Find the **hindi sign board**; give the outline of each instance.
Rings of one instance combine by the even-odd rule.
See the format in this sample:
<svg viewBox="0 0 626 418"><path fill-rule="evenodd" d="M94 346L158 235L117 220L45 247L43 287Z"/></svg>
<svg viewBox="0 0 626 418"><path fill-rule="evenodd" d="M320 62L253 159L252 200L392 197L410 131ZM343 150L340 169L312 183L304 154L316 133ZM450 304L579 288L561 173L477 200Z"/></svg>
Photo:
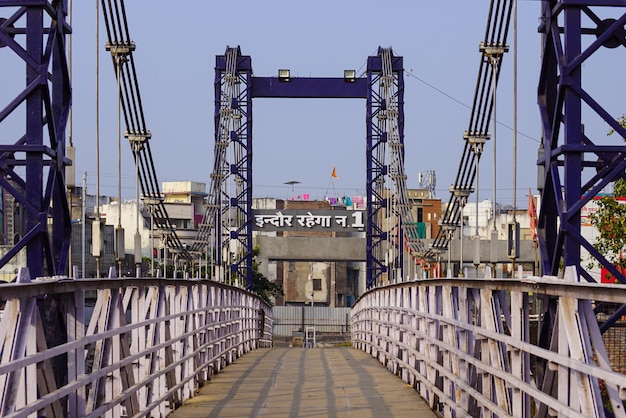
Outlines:
<svg viewBox="0 0 626 418"><path fill-rule="evenodd" d="M337 232L341 231L348 232L363 232L365 227L365 211L361 210L253 210L253 230L258 231L316 231Z"/></svg>

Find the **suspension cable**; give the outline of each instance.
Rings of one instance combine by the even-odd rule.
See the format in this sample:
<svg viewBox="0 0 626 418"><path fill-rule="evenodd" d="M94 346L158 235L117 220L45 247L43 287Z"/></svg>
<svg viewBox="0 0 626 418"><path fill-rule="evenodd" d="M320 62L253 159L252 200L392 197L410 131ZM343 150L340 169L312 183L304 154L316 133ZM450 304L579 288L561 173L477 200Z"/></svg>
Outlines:
<svg viewBox="0 0 626 418"><path fill-rule="evenodd" d="M476 166L481 158L475 158L471 148L475 142L472 138L489 139L489 122L492 118L495 103L493 91L496 87L502 64L503 55L508 49L506 43L513 6L512 0L492 0L490 5L484 38L480 45L481 55L473 103L468 128L464 135L465 143L455 181L451 189L458 192L471 190L476 174ZM451 192L448 204L441 220L441 227L438 232L431 247L424 256L429 259L434 259L443 251L447 250L452 237L449 232L452 227L458 225L462 215L460 209L461 204L460 195ZM499 57L494 65L489 59L494 56Z"/></svg>
<svg viewBox="0 0 626 418"><path fill-rule="evenodd" d="M163 238L167 247L179 252L183 259L189 259L190 255L178 236L165 207L160 189L150 145L151 132L146 128L145 117L140 92L136 68L133 55L134 43L130 39L130 34L123 0L101 0L102 10L107 36L107 45L114 49L126 48L125 59L119 66L120 98L120 104L126 129L124 134L129 140L131 148L137 160L139 175L139 183L142 194L153 207L154 211L154 221L157 228L164 231ZM117 72L116 58L111 48L113 65ZM139 146L139 150L135 153L135 146Z"/></svg>

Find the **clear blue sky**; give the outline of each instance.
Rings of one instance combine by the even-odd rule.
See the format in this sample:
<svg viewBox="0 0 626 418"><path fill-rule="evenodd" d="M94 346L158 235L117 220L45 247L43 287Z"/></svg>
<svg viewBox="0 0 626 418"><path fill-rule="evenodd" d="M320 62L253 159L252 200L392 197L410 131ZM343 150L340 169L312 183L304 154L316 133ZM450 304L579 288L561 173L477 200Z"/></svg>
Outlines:
<svg viewBox="0 0 626 418"><path fill-rule="evenodd" d="M152 133L151 145L160 182L190 180L208 183L213 161L213 88L215 55L223 54L227 46L240 46L243 53L252 57L254 76L275 76L279 68L289 68L294 76L342 76L344 69L364 70L367 56L375 54L378 46L390 46L405 59L405 119L406 169L409 187L418 187L417 173L422 170L436 170L438 196L446 202L457 171L463 146L463 131L467 128L480 58L478 47L485 31L489 0L411 1L261 1L215 2L199 1L173 2L126 0L131 39L138 45L134 55L148 128ZM364 100L255 99L253 105L254 195L286 198L294 194L309 193L312 198L321 198L326 194L365 194L365 104ZM528 188L536 189L536 156L541 134L536 95L540 66L540 36L537 32L541 2L520 0L519 4L518 159L518 206L525 207ZM74 90L73 139L77 150L76 169L78 183L83 172L87 171L89 192L95 193L95 0L73 1L73 58ZM117 195L116 85L110 57L104 49L105 31L101 23L100 54L101 193ZM505 56L498 96L497 165L497 201L512 204L513 118L513 29L508 40L512 50ZM493 143L487 143L480 170L480 199L492 197ZM123 196L133 199L135 186L133 162L128 143L123 142ZM298 180L293 192L284 182ZM334 165L339 178L331 180L330 174ZM18 65L18 79L24 76ZM606 133L607 127L599 127L599 132Z"/></svg>

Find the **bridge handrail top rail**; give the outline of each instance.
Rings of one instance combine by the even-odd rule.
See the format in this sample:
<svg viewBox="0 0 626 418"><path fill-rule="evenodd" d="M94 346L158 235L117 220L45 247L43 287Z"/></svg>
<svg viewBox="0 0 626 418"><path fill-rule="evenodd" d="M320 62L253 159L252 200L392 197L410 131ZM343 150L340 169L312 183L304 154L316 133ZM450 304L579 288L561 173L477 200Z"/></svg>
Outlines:
<svg viewBox="0 0 626 418"><path fill-rule="evenodd" d="M56 278L36 279L28 283L18 283L12 282L0 284L0 301L17 298L22 298L35 297L48 294L58 294L79 291L88 291L108 289L114 289L130 287L181 286L209 285L226 290L235 290L250 294L252 296L258 297L259 296L242 288L231 286L227 284L208 279L158 278L145 277L143 278L83 278L76 279L65 277L54 277Z"/></svg>
<svg viewBox="0 0 626 418"><path fill-rule="evenodd" d="M520 279L514 278L499 278L491 279L469 278L432 278L420 280L410 281L372 288L362 295L359 299L373 291L398 287L408 287L416 285L423 286L445 286L474 288L496 290L506 290L522 292L533 292L545 295L561 297L570 297L626 304L626 285L619 284L605 283L571 282L551 276L538 277L534 276Z"/></svg>

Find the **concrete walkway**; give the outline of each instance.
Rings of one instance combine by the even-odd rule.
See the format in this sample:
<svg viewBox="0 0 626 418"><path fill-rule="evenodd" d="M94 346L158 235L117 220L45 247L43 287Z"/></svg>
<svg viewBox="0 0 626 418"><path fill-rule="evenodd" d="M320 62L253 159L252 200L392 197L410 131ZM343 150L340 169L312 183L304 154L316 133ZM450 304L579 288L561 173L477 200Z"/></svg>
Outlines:
<svg viewBox="0 0 626 418"><path fill-rule="evenodd" d="M246 417L329 417L333 418L354 417L362 418L395 417L437 417L412 388L388 371L367 353L347 347L309 349L297 348L277 348L256 350L238 359L213 378L195 397L185 402L183 406L169 415L170 418Z"/></svg>

